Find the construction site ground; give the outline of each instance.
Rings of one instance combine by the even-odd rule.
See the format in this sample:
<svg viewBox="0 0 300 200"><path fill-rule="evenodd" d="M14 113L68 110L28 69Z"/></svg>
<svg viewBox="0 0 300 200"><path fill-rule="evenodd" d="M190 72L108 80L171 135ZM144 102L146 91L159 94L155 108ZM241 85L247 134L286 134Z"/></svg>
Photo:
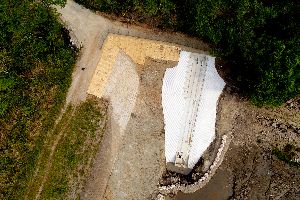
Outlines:
<svg viewBox="0 0 300 200"><path fill-rule="evenodd" d="M231 131L234 137L226 154L224 160L211 180L204 188L192 194L186 194L180 193L175 197L169 199L176 200L216 200L237 199L242 200L246 199L253 200L265 200L270 199L295 200L300 198L300 172L298 167L291 166L272 155L272 151L277 145L280 149L287 144L300 145L300 133L299 129L300 119L300 98L290 102L281 108L273 109L259 108L251 104L248 100L243 98L238 93L232 92L228 86L221 97L219 104L219 119L216 126L218 130L228 127L230 123L232 127Z"/></svg>
<svg viewBox="0 0 300 200"><path fill-rule="evenodd" d="M192 194L179 194L172 199L215 199L300 199L300 182L299 169L288 165L271 154L271 150L277 145L281 147L287 144L292 144L300 146L300 115L299 111L300 105L299 98L280 108L274 109L259 108L254 106L238 93L233 91L228 85L220 98L218 112L217 131L226 132L232 132L234 138L222 164L213 178L204 188ZM104 147L110 147L109 142L111 138L103 139L102 146L95 160L91 176L87 181L85 190L81 196L90 199L151 199L157 183L164 169L164 147L163 118L161 104L161 89L163 73L166 67L172 67L176 64L163 61L153 60L147 60L144 66L138 66L140 79L140 85L137 100L127 128L118 151L118 156L111 172L105 172L110 166L105 167L108 152L103 152ZM170 42L206 51L210 48L199 40L175 33L165 33L111 21L86 9L70 0L68 0L65 8L57 9L61 14L61 19L69 30L74 41L77 45L82 47L80 56L77 62L73 77L72 85L68 93L67 102L76 104L86 99L89 84L101 55L101 47L108 33L112 33ZM108 183L100 181L108 175ZM96 189L100 186L104 188L102 193Z"/></svg>

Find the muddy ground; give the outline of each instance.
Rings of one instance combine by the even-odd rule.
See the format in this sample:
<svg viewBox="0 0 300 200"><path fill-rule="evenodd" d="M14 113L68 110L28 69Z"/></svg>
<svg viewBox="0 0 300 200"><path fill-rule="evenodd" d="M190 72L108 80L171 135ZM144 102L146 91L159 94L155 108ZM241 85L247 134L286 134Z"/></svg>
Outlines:
<svg viewBox="0 0 300 200"><path fill-rule="evenodd" d="M294 166L291 166L280 160L274 155L272 155L272 151L277 145L280 149L289 143L300 147L300 130L299 132L300 108L299 99L290 102L281 108L273 109L259 108L254 106L246 99L240 97L240 94L233 92L227 87L222 95L219 105L220 109L217 127L221 127L225 124L229 122L233 125L232 133L234 137L229 149L226 154L223 162L210 182L202 189L192 194L186 194L180 193L171 200L202 200L248 199L252 200L275 199L293 200L300 199L300 169Z"/></svg>

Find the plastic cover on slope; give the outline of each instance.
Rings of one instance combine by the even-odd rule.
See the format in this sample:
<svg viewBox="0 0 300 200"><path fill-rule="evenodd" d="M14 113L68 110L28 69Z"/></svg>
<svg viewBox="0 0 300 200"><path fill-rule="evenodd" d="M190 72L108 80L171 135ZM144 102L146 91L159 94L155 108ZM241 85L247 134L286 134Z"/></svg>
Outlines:
<svg viewBox="0 0 300 200"><path fill-rule="evenodd" d="M201 90L200 89L201 94L196 97L200 99L192 99L198 102L198 106L197 110L195 123L191 137L189 153L187 167L191 169L193 168L215 137L215 130L216 112L218 99L225 85L224 81L218 74L215 68L215 58L210 56L183 51L181 51L179 61L176 67L167 69L163 80L162 95L162 102L165 125L165 150L166 162L175 163L176 158L176 154L180 148L180 145L185 142L186 135L187 133L182 131L187 120L183 118L189 115L185 113L193 109L188 108L187 98L184 98L184 93L187 88L185 85L189 77L188 72L192 59L204 58L205 62L205 66L199 65L199 70L205 72ZM200 67L206 67L206 69L200 69ZM198 75L200 73L194 73Z"/></svg>

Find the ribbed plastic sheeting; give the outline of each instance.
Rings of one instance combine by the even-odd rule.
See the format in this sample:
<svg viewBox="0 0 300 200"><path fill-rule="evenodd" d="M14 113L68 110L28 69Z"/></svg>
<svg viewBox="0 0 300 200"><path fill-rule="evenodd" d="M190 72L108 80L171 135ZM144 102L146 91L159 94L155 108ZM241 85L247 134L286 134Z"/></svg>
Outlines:
<svg viewBox="0 0 300 200"><path fill-rule="evenodd" d="M180 54L180 58L177 66L173 68L168 68L165 73L162 90L162 102L165 125L165 149L166 163L170 162L175 163L177 153L183 149L189 152L187 167L191 169L193 168L215 137L215 131L216 111L218 99L225 85L224 81L218 74L215 68L215 58L210 56L182 51ZM186 86L189 79L194 78L203 83L198 83L200 95L190 96L198 99L191 99L197 103L197 109L193 108L192 110L190 107L189 98L187 98L186 94L190 88ZM185 128L183 128L187 122L186 117L189 116L186 112L196 112L193 128L191 133L187 133ZM194 66L197 59L197 65L195 69L200 71L191 74L189 72L193 62ZM190 141L186 140L187 134L191 134ZM201 80L199 77L190 77L193 76L201 76ZM181 147L185 144L185 148Z"/></svg>

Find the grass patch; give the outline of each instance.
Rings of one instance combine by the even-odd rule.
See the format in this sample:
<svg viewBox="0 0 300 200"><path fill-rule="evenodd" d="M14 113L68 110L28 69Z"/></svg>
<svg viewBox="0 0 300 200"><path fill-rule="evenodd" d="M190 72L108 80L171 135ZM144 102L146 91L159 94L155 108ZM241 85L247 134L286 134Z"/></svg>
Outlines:
<svg viewBox="0 0 300 200"><path fill-rule="evenodd" d="M100 102L90 99L76 107L69 106L53 133L55 136L62 135L51 160L49 160L49 156L43 161L48 162L52 162L52 165L48 172L48 174L40 199L73 199L78 196L83 187L85 178L89 172L92 160L95 156L105 129L106 121L106 105L104 102ZM39 188L41 182L37 181L32 186L32 188ZM40 173L39 179L42 180L45 174L46 173ZM45 166L46 163L42 164Z"/></svg>
<svg viewBox="0 0 300 200"><path fill-rule="evenodd" d="M55 9L52 8L45 2L29 0L23 1L5 1L1 2L0 11L0 88L0 195L0 199L18 200L23 199L28 190L28 185L31 181L46 141L51 137L52 129L65 101L66 93L71 83L71 76L76 59L78 50L70 42L70 38L67 30L58 21L58 15ZM64 5L64 1L56 1L55 4Z"/></svg>
<svg viewBox="0 0 300 200"><path fill-rule="evenodd" d="M298 151L298 153L300 152L300 148L296 148L294 145L288 144L282 149L282 150L277 147L272 150L272 154L276 156L279 159L292 166L300 167L300 163L293 161L293 160L297 154Z"/></svg>

